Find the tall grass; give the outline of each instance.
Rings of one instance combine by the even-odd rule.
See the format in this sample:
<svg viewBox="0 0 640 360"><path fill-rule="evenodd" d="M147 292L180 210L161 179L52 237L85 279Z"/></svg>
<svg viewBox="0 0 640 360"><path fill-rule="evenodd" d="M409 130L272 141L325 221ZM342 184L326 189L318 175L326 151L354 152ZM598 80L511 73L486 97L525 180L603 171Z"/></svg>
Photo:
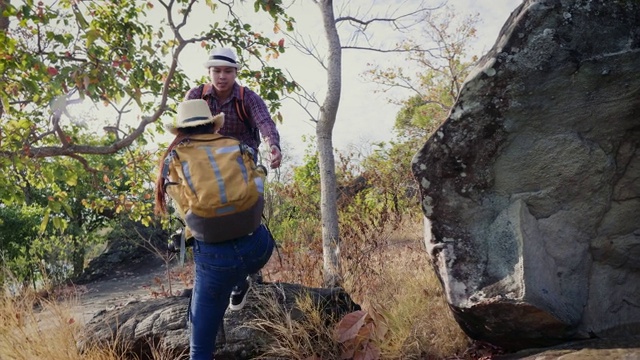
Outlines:
<svg viewBox="0 0 640 360"><path fill-rule="evenodd" d="M33 293L27 293L17 297L3 296L0 300L0 352L2 359L13 360L50 359L54 360L63 359L73 360L77 359L108 360L122 359L116 353L107 349L91 351L81 355L75 346L82 327L69 313L70 307L62 303L40 299Z"/></svg>
<svg viewBox="0 0 640 360"><path fill-rule="evenodd" d="M35 292L28 289L17 296L4 295L0 296L0 359L7 360L136 360L130 355L124 354L119 348L119 344L115 343L105 347L94 347L81 351L77 345L83 333L84 325L72 314L72 309L78 305L78 299L73 297L69 298L58 298L54 297L50 300L44 299ZM158 346L150 345L154 360L176 360L175 356Z"/></svg>
<svg viewBox="0 0 640 360"><path fill-rule="evenodd" d="M244 326L262 331L270 335L272 341L262 349L262 355L256 359L287 359L296 360L319 359L340 359L340 349L338 345L333 339L333 328L321 314L321 309L317 309L309 296L302 296L296 299L296 306L299 312L285 311L279 306L274 293L264 292L257 296L266 306L262 307L257 315L257 319L249 322Z"/></svg>
<svg viewBox="0 0 640 360"><path fill-rule="evenodd" d="M446 302L439 283L423 245L423 231L421 222L406 218L401 224L384 228L377 231L363 232L361 226L358 233L345 231L341 248L344 281L343 286L355 302L361 305L364 311L374 312L383 315L387 329L384 338L373 340L380 353L380 359L444 359L450 357L463 358L462 354L471 346L471 341L456 323ZM294 359L307 359L314 355L318 359L340 358L341 346L336 340L335 328L325 328L314 319L319 310L310 308L303 298L298 300L310 316L293 320L289 314L279 313L276 306L262 316L255 325L276 335L277 340L265 350L267 354ZM322 283L321 273L309 269L322 269L321 239L317 239L309 244L293 246L286 242L281 248L284 265L272 264L267 269L282 268L284 273L268 273L265 279L302 283L308 286L318 286ZM288 271L292 268L298 271Z"/></svg>
<svg viewBox="0 0 640 360"><path fill-rule="evenodd" d="M383 337L371 338L370 344L379 350L379 359L428 359L465 358L462 354L472 344L454 320L443 296L440 285L429 263L428 255L423 248L421 223L410 218L399 224L385 227L379 231L351 232L345 230L342 245L343 286L355 302L361 305L364 311L382 315L387 330ZM70 309L78 303L73 298L62 301L42 300L34 293L27 293L12 297L6 295L0 298L0 354L2 359L91 360L123 360L132 358L119 352L117 343L110 348L90 349L81 354L76 345L84 325L72 316ZM331 360L341 358L346 348L337 341L335 325L326 323L309 298L299 298L296 305L305 316L294 317L276 305L275 300L262 299L272 305L254 322L247 325L267 331L274 339L264 351L264 358ZM275 252L264 274L265 281L282 281L298 283L309 286L320 286L322 263L321 241L319 237L307 242L280 241L281 264ZM173 359L156 347L152 352L155 360Z"/></svg>

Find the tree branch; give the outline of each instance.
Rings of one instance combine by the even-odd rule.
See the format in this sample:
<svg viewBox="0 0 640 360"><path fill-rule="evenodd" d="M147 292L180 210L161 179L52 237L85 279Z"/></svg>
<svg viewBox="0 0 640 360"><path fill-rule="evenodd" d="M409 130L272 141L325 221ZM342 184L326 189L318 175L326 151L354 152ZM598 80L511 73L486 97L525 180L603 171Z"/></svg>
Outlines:
<svg viewBox="0 0 640 360"><path fill-rule="evenodd" d="M71 155L66 155L80 162L83 166L86 171L91 173L93 174L97 174L98 170L91 167L88 162L85 158L77 154L69 154Z"/></svg>
<svg viewBox="0 0 640 360"><path fill-rule="evenodd" d="M192 12L193 5L196 3L196 0L191 0L187 6L187 7L183 13L183 18L181 22L175 27L176 32L177 31L186 25L189 14Z"/></svg>
<svg viewBox="0 0 640 360"><path fill-rule="evenodd" d="M401 48L386 49L370 47L353 46L343 45L341 48L344 50L363 50L382 53L412 53L421 52L426 53L432 56L432 51L438 49L417 49L413 48L409 49Z"/></svg>
<svg viewBox="0 0 640 360"><path fill-rule="evenodd" d="M420 7L414 11L406 13L393 17L379 17L366 20L361 19L354 16L344 16L335 18L335 23L346 22L350 23L353 26L359 28L363 31L365 31L369 25L376 23L391 23L396 30L405 30L413 25L401 25L400 21L422 14L427 14L441 6L436 6L438 7L430 8ZM424 15L412 22L413 24L417 23L421 20L425 19L428 15Z"/></svg>
<svg viewBox="0 0 640 360"><path fill-rule="evenodd" d="M325 71L328 69L325 63L324 58L320 56L320 52L317 48L316 43L309 39L309 44L305 40L295 36L297 34L291 35L285 32L285 37L290 40L289 43L300 52L304 55L310 56L316 60Z"/></svg>

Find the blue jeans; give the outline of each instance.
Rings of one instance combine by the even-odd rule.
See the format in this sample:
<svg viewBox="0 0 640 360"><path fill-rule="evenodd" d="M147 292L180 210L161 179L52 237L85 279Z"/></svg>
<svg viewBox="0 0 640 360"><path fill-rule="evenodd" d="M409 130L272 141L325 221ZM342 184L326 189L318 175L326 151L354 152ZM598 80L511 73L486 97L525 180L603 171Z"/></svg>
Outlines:
<svg viewBox="0 0 640 360"><path fill-rule="evenodd" d="M191 322L190 355L190 360L211 360L215 351L215 341L219 327L223 320L224 314L229 304L230 295L234 286L243 282L248 275L258 272L269 260L275 245L273 238L265 226L261 224L252 234L220 243L206 243L196 240L194 244L195 280L191 302L189 317Z"/></svg>

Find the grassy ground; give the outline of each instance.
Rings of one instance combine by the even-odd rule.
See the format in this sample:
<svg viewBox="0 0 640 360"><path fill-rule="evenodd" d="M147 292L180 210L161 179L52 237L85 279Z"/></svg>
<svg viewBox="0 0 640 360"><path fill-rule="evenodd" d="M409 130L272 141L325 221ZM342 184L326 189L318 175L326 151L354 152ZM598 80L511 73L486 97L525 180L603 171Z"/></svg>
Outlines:
<svg viewBox="0 0 640 360"><path fill-rule="evenodd" d="M349 355L354 358L367 355L372 359L473 359L468 350L473 345L454 321L441 292L441 288L431 267L422 242L422 227L410 221L396 228L384 231L373 238L344 237L342 248L344 287L356 303L362 305L363 311L343 321L343 327L351 320L361 320L358 331L350 335L339 329L326 327L310 304L301 298L299 306L306 309L309 315L304 322L295 322L283 314L265 314L264 319L251 325L268 329L279 340L266 350L269 355L292 359L335 359ZM35 294L26 294L17 298L2 298L0 305L0 352L2 359L43 359L52 360L95 359L114 360L123 358L113 350L95 350L82 355L76 350L76 341L84 329L69 313L69 303L38 300ZM265 281L281 281L301 283L308 286L318 286L321 282L322 257L319 246L294 244L283 242L280 248L280 257L275 253L264 273ZM44 306L52 315L45 320L38 316ZM169 359L158 352L156 360Z"/></svg>

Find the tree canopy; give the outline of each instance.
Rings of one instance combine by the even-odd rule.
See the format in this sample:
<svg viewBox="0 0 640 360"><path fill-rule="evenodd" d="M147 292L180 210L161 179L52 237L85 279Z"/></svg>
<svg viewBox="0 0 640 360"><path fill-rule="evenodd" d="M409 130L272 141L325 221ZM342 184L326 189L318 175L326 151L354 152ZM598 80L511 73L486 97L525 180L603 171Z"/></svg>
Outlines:
<svg viewBox="0 0 640 360"><path fill-rule="evenodd" d="M2 15L0 39L4 46L0 49L0 146L0 165L15 175L3 178L0 194L3 204L25 202L25 186L43 187L62 176L70 187L77 183L77 170L72 162L57 160L57 156L71 158L82 164L85 171L94 175L104 186L124 172L132 170L127 178L142 187L147 179L138 178L136 166L151 154L144 153L146 144L163 132L160 119L172 115L176 105L189 87L189 82L180 66L179 57L186 46L231 46L261 60L262 69L244 69L241 77L254 77L260 71L261 81L260 92L270 103L271 111L279 109L279 93L293 86L280 71L269 66L263 59L267 53L277 54L285 50L283 46L256 32L236 16L230 3L205 1L213 19L224 17L229 20L203 24L201 33L189 34L185 29L190 17L199 5L195 0L150 1L146 2L127 0L115 2L60 0L47 4L30 0L14 1L1 0ZM285 14L278 0L255 1L255 11L265 12L277 23L291 27L294 21ZM92 164L89 155L129 155L124 167L112 168L104 164ZM71 115L72 110L85 104L86 113ZM55 171L43 171L44 164L55 164ZM100 117L105 111L115 114L108 118Z"/></svg>
<svg viewBox="0 0 640 360"><path fill-rule="evenodd" d="M0 0L0 94L0 165L4 176L0 178L0 207L16 207L15 219L25 212L17 209L26 204L38 207L41 235L49 225L62 232L91 231L90 221L125 212L138 222L151 223L151 194L160 137L164 133L162 122L174 115L176 106L189 88L202 79L188 79L180 62L186 48L195 46L207 49L219 46L234 47L245 65L253 58L254 68L244 67L238 77L253 80L253 88L267 100L270 110L277 118L281 95L296 86L280 70L271 66L267 60L284 51L283 43L264 36L234 12L233 2L206 0L95 1L83 0ZM255 0L255 13L273 21L274 27L292 29L294 20L286 14L280 0ZM192 24L195 13L212 19L204 23ZM26 224L33 218L21 217Z"/></svg>

